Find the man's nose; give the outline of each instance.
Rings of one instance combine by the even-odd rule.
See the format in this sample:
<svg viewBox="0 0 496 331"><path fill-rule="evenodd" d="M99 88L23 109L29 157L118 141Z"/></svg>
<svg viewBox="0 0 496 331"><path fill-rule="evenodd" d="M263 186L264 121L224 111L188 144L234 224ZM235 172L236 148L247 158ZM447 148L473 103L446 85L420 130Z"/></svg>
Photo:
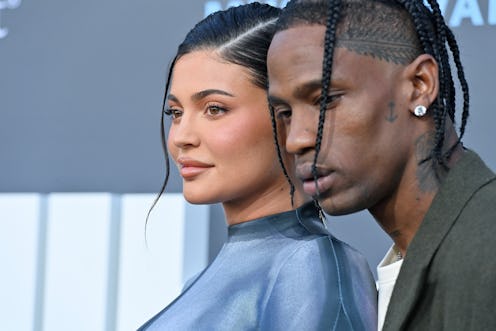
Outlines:
<svg viewBox="0 0 496 331"><path fill-rule="evenodd" d="M303 109L301 110L293 110L290 124L287 130L286 145L286 149L289 153L298 155L306 152L306 151L314 149L316 140L316 133L318 122L318 112Z"/></svg>

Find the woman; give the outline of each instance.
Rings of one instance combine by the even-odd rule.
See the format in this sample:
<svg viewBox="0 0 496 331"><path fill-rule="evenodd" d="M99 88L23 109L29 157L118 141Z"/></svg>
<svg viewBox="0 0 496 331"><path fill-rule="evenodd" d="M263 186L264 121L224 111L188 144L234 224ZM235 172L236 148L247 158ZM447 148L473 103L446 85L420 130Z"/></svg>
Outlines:
<svg viewBox="0 0 496 331"><path fill-rule="evenodd" d="M306 203L301 187L293 187L288 175L293 169L292 160L282 151L276 151L274 140L275 121L270 116L266 98L267 78L265 60L279 10L270 6L254 3L212 14L194 27L179 47L167 84L166 114L172 117L167 146L183 178L183 194L191 204L222 203L228 224L228 239L215 260L195 279L186 286L182 294L167 307L144 325L140 330L358 330L376 329L376 297L374 283L365 260L356 252L330 235L319 217L319 210L313 202ZM292 211L292 203L301 207Z"/></svg>

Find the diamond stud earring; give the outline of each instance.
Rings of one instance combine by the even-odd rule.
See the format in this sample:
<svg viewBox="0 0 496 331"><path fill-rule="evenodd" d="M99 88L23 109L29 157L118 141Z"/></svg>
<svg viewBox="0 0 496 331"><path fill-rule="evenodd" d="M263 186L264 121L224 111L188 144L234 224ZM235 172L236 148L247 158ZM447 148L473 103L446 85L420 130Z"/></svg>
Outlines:
<svg viewBox="0 0 496 331"><path fill-rule="evenodd" d="M427 112L427 108L426 107L422 105L419 105L415 107L414 112L415 116L419 117L423 117Z"/></svg>

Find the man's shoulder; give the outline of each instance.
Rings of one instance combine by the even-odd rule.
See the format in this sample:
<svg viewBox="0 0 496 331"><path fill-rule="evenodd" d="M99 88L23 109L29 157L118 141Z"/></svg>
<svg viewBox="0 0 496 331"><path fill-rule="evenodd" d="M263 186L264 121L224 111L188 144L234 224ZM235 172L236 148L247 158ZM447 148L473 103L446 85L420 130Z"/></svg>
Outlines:
<svg viewBox="0 0 496 331"><path fill-rule="evenodd" d="M493 256L496 249L496 209L496 175L482 160L475 152L467 151L462 160L462 169L457 169L456 177L450 184L451 192L445 195L441 209L451 216L452 222L448 218L444 220L450 225L441 241L435 255L434 265L451 270L457 270L461 273L474 277L474 271L488 268L496 272L496 262ZM495 263L488 263L489 259Z"/></svg>
<svg viewBox="0 0 496 331"><path fill-rule="evenodd" d="M458 220L459 226L468 226L466 227L482 226L488 230L486 231L491 231L491 229L496 229L496 176L495 176L480 184L480 186L474 191L461 210ZM495 238L494 242L496 242Z"/></svg>
<svg viewBox="0 0 496 331"><path fill-rule="evenodd" d="M457 219L456 223L465 218L477 218L483 220L487 218L492 219L496 219L496 175L474 151L466 150L462 158L450 172L446 180L442 185L439 195L441 199L436 199L440 202L434 206L445 212L451 210L452 219Z"/></svg>
<svg viewBox="0 0 496 331"><path fill-rule="evenodd" d="M466 207L463 209L471 209L475 211L480 216L487 214L487 216L493 216L493 219L496 218L496 176L479 187L468 201Z"/></svg>
<svg viewBox="0 0 496 331"><path fill-rule="evenodd" d="M443 261L443 264L450 264L457 269L463 269L462 265L465 265L467 272L471 273L480 268L490 268L496 272L496 261L493 257L496 247L496 238L493 233L496 233L496 177L478 188L473 194L465 203L452 226L441 243L437 255L443 257L438 261Z"/></svg>

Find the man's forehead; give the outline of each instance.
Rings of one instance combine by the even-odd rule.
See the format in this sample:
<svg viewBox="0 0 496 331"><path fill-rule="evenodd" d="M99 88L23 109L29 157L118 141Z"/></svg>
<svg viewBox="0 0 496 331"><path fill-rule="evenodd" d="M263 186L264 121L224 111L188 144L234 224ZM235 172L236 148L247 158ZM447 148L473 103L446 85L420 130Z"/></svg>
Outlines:
<svg viewBox="0 0 496 331"><path fill-rule="evenodd" d="M322 42L326 27L317 25L302 25L280 31L275 35L268 54L269 94L276 97L280 96L285 98L291 96L297 98L305 98L311 93L321 88L323 49Z"/></svg>
<svg viewBox="0 0 496 331"><path fill-rule="evenodd" d="M274 37L269 49L267 59L269 75L275 71L281 71L289 73L293 71L308 70L321 70L323 54L323 46L321 40L325 31L325 27L319 26L312 26L310 30L308 26L301 26L292 28L278 32Z"/></svg>
<svg viewBox="0 0 496 331"><path fill-rule="evenodd" d="M315 44L315 45L323 48L324 43L324 39L326 28L324 25L316 24L298 24L300 25L293 26L287 29L278 31L274 36L272 42L270 46L280 46L279 43L285 44L289 42L292 42L304 45L305 44Z"/></svg>

